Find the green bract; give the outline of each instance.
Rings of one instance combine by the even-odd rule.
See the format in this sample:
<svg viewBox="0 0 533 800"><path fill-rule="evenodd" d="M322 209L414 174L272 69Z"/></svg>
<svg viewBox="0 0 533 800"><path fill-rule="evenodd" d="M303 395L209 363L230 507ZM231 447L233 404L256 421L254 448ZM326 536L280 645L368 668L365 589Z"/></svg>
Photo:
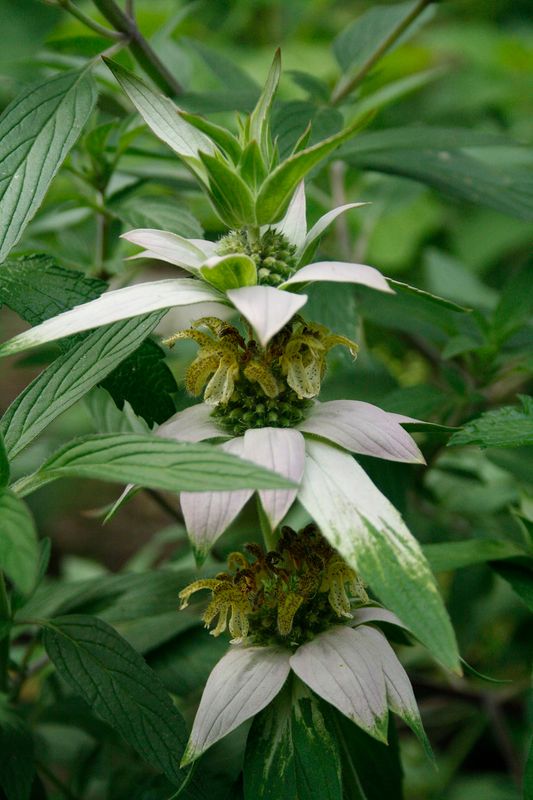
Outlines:
<svg viewBox="0 0 533 800"><path fill-rule="evenodd" d="M270 114L280 78L281 64L279 49L276 54L263 91L254 110L241 124L238 136L200 116L182 111L167 98L155 92L132 73L110 60L105 61L147 124L155 134L173 149L195 175L209 195L215 209L224 223L232 228L267 225L280 221L297 186L308 173L342 143L349 139L369 121L371 115L365 114L337 133L308 147L309 129L299 139L288 157L280 161L278 149L271 135Z"/></svg>

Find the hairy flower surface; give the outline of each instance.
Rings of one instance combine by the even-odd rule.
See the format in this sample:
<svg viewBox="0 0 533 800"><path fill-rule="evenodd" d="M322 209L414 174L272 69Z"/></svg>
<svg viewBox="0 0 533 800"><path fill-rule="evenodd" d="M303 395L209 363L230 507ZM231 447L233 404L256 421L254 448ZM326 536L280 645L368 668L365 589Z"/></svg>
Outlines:
<svg viewBox="0 0 533 800"><path fill-rule="evenodd" d="M246 554L234 553L228 558L229 570L215 578L196 581L179 594L185 608L191 595L202 589L211 589L212 598L203 617L207 627L219 616L213 635L218 635L226 629L228 615L230 632L234 639L230 650L213 669L205 688L182 763L191 763L215 742L268 705L282 688L291 672L314 692L378 740L386 742L389 709L398 714L415 732L430 752L408 677L382 632L373 625L384 622L405 627L395 615L385 609L368 605L368 597L356 574L320 534L314 525L297 533L285 527L275 551L265 552L257 545L248 545Z"/></svg>
<svg viewBox="0 0 533 800"><path fill-rule="evenodd" d="M212 579L197 580L179 593L183 608L187 607L191 594L204 589L212 590L212 598L203 617L207 627L218 617L218 622L211 634L217 636L228 628L235 642L245 638L249 644L271 644L280 643L292 646L300 644L339 621L352 619L351 602L366 603L368 599L363 585L354 571L319 533L314 524L297 533L285 526L275 550L266 553L259 545L251 544L246 547L247 554L233 553L228 558L228 571Z"/></svg>
<svg viewBox="0 0 533 800"><path fill-rule="evenodd" d="M253 339L245 340L236 328L221 320L211 317L198 319L192 327L179 332L165 342L172 347L180 339L193 339L199 346L198 354L187 370L185 382L189 393L199 395L203 389L206 404L219 407L217 417L219 424L232 433L240 433L249 428L275 423L282 427L289 427L294 417L290 410L304 409L306 404L301 402L317 396L326 370L326 356L335 345L344 345L355 358L358 346L346 337L334 334L322 325L307 322L297 317L289 323L263 348ZM283 405L277 412L276 405L267 403L277 397ZM207 328L209 333L198 330L199 326ZM279 424L285 417L288 424ZM258 404L252 409L250 401Z"/></svg>

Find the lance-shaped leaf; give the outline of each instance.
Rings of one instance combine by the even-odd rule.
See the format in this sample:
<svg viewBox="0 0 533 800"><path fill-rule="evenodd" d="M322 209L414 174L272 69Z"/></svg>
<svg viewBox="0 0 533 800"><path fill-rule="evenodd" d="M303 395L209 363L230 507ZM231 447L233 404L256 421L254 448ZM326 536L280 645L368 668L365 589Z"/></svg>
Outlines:
<svg viewBox="0 0 533 800"><path fill-rule="evenodd" d="M283 235L300 250L304 245L306 238L307 223L306 218L306 201L304 181L301 181L295 191L290 202L285 215L281 221L274 226L277 231Z"/></svg>
<svg viewBox="0 0 533 800"><path fill-rule="evenodd" d="M50 183L79 136L93 108L96 98L96 87L89 70L65 73L49 78L20 95L5 109L0 118L0 262L4 261L10 250L17 242L42 201Z"/></svg>
<svg viewBox="0 0 533 800"><path fill-rule="evenodd" d="M240 175L221 158L200 152L200 157L208 175L210 196L216 211L224 222L230 227L240 227L244 225L255 224L255 205L252 193L247 184Z"/></svg>
<svg viewBox="0 0 533 800"><path fill-rule="evenodd" d="M292 670L317 694L348 717L373 737L385 743L388 716L385 679L359 629L354 630L345 626L337 626L317 635L314 639L299 647L292 656L290 662Z"/></svg>
<svg viewBox="0 0 533 800"><path fill-rule="evenodd" d="M108 292L95 300L76 307L48 320L17 336L0 346L0 356L7 356L44 343L54 341L87 330L161 309L167 309L174 306L184 306L213 301L223 302L221 295L213 288L197 280L185 278L144 283Z"/></svg>
<svg viewBox="0 0 533 800"><path fill-rule="evenodd" d="M35 474L21 480L14 487L21 495L55 479L69 477L97 479L126 484L130 483L174 492L185 491L195 492L228 490L245 488L271 489L290 488L291 482L283 477L221 450L213 445L203 444L180 443L146 434L123 433L86 436L67 444L47 460Z"/></svg>
<svg viewBox="0 0 533 800"><path fill-rule="evenodd" d="M191 272L195 273L206 258L206 253L192 241L177 234L156 229L135 229L122 234L121 237L135 244L145 248L146 252L140 253L139 256L155 258L173 264ZM207 242L208 248L213 243Z"/></svg>
<svg viewBox="0 0 533 800"><path fill-rule="evenodd" d="M179 760L185 744L185 723L157 675L149 668L144 660L110 625L94 617L78 615L55 618L45 624L44 646L57 671L70 687L87 702L93 711L119 733L127 743L133 747L145 761L175 784L180 784L184 777L179 767Z"/></svg>
<svg viewBox="0 0 533 800"><path fill-rule="evenodd" d="M34 586L36 580L39 557L39 548L35 526L31 515L25 503L8 490L3 488L0 492L0 568L15 584L24 593L29 593Z"/></svg>
<svg viewBox="0 0 533 800"><path fill-rule="evenodd" d="M208 439L217 438L227 438L228 434L224 433L215 423L212 417L213 408L205 404L198 403L175 414L157 428L156 435L182 442L197 442Z"/></svg>
<svg viewBox="0 0 533 800"><path fill-rule="evenodd" d="M190 113L184 111L180 111L180 116L196 128L204 133L224 151L236 165L242 153L242 148L237 138L229 131L225 128L210 121L203 117Z"/></svg>
<svg viewBox="0 0 533 800"><path fill-rule="evenodd" d="M168 98L150 88L133 73L109 59L104 59L107 65L131 101L155 135L172 148L199 177L203 179L205 174L202 164L198 156L199 150L209 153L214 152L214 146L210 139L195 127L191 125L182 118L176 105Z"/></svg>
<svg viewBox="0 0 533 800"><path fill-rule="evenodd" d="M187 747L181 765L188 764L200 756L207 748L239 726L243 722L261 711L280 691L290 671L289 663L290 651L276 647L236 647L232 648L217 664L211 673L205 687Z"/></svg>
<svg viewBox="0 0 533 800"><path fill-rule="evenodd" d="M4 488L9 483L10 473L10 467L7 452L3 435L0 429L0 489Z"/></svg>
<svg viewBox="0 0 533 800"><path fill-rule="evenodd" d="M298 184L311 169L321 161L340 144L352 136L359 127L366 122L366 118L363 120L359 120L344 130L326 139L291 156L279 165L270 175L263 184L259 193L256 204L257 222L262 225L276 222L284 212L291 197Z"/></svg>
<svg viewBox="0 0 533 800"><path fill-rule="evenodd" d="M306 446L308 459L298 498L319 526L323 534L355 570L359 572L385 605L397 613L401 620L444 666L460 673L457 645L452 627L432 573L419 545L407 528L400 515L351 456L325 444L309 441Z"/></svg>
<svg viewBox="0 0 533 800"><path fill-rule="evenodd" d="M265 286L251 286L227 291L227 296L235 307L245 318L253 328L261 345L266 346L272 337L292 318L307 301L307 296L281 291L273 287Z"/></svg>
<svg viewBox="0 0 533 800"><path fill-rule="evenodd" d="M263 90L255 107L250 116L249 125L249 139L257 141L264 159L269 160L271 156L271 147L269 127L269 117L274 99L279 83L281 72L281 53L279 47L276 52Z"/></svg>
<svg viewBox="0 0 533 800"><path fill-rule="evenodd" d="M354 453L359 453L389 460L411 463L424 463L424 458L411 436L404 430L395 414L390 414L371 404L359 401L339 400L323 403L315 403L308 417L298 426L301 431L327 439Z"/></svg>
<svg viewBox="0 0 533 800"><path fill-rule="evenodd" d="M300 252L299 257L300 263L304 265L309 262L316 249L319 240L322 235L333 222L341 215L349 210L367 205L369 204L365 202L358 202L341 205L324 214L312 227L308 232L301 247L299 247Z"/></svg>
<svg viewBox="0 0 533 800"><path fill-rule="evenodd" d="M160 320L164 312L155 312L148 317L116 323L102 330L95 331L58 358L31 383L23 391L11 404L0 421L0 429L4 434L6 447L13 458L25 447L50 423L108 375L111 371L137 348Z"/></svg>

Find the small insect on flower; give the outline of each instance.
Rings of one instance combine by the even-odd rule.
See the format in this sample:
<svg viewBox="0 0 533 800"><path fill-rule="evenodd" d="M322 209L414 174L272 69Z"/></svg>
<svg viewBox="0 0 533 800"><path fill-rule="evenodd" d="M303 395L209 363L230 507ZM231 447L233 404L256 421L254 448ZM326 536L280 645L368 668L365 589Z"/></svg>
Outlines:
<svg viewBox="0 0 533 800"><path fill-rule="evenodd" d="M259 545L248 545L245 553L233 553L228 560L228 571L214 578L196 581L180 593L183 609L194 592L206 589L212 591L212 598L203 616L207 628L219 617L212 634L218 637L228 627L233 638L229 652L218 662L207 681L182 763L191 763L214 743L267 706L280 692L290 673L376 739L386 742L389 709L398 714L415 732L430 753L429 746L408 677L382 632L376 625L383 622L405 627L393 613L371 604L359 577L321 535L314 524L297 533L288 527L283 528L276 550L265 553Z"/></svg>

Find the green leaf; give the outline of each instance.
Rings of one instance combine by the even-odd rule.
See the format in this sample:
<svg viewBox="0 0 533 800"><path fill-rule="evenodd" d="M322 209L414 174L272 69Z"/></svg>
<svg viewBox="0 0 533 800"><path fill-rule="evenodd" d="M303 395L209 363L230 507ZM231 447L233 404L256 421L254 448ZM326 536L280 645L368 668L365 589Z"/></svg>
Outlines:
<svg viewBox="0 0 533 800"><path fill-rule="evenodd" d="M250 224L255 224L255 206L253 196L248 186L240 176L227 164L219 158L200 151L200 157L208 175L210 196L214 206L223 221L230 227L239 227Z"/></svg>
<svg viewBox="0 0 533 800"><path fill-rule="evenodd" d="M344 793L345 800L404 800L402 785L403 775L395 724L391 714L389 718L388 745L384 744L369 736L360 728L336 710L332 710L335 731L341 752Z"/></svg>
<svg viewBox="0 0 533 800"><path fill-rule="evenodd" d="M493 313L492 324L499 341L503 341L518 328L528 321L533 314L533 293L531 289L531 266L528 264L514 275L505 285L501 294L500 300Z"/></svg>
<svg viewBox="0 0 533 800"><path fill-rule="evenodd" d="M179 766L186 740L186 728L185 723L157 676L138 653L108 624L93 617L81 615L58 617L46 623L44 634L44 646L59 675L86 701L94 712L118 732L128 744L134 748L145 761L175 784L183 783L184 775Z"/></svg>
<svg viewBox="0 0 533 800"><path fill-rule="evenodd" d="M44 197L49 185L72 147L78 138L93 108L96 98L96 87L88 68L80 71L63 73L47 79L30 90L26 90L7 107L0 117L0 160L2 164L2 176L0 190L0 262L4 260L11 249L19 240L27 224L36 212Z"/></svg>
<svg viewBox="0 0 533 800"><path fill-rule="evenodd" d="M237 288L244 286L251 286L257 284L257 271L255 263L252 258L244 254L236 254L212 258L206 265L200 267L199 271L203 278L216 288L222 291Z"/></svg>
<svg viewBox="0 0 533 800"><path fill-rule="evenodd" d="M199 223L191 213L182 205L183 201L178 197L145 195L136 193L110 201L107 206L123 222L130 228L154 228L172 232L187 238L202 238L203 230Z"/></svg>
<svg viewBox="0 0 533 800"><path fill-rule="evenodd" d="M500 559L508 559L521 553L520 549L511 542L493 539L475 539L461 542L446 542L423 545L423 551L432 569L435 573L454 570L472 565Z"/></svg>
<svg viewBox="0 0 533 800"><path fill-rule="evenodd" d="M509 583L514 591L528 608L533 613L533 558L528 558L524 557L491 564L492 569L505 580Z"/></svg>
<svg viewBox="0 0 533 800"><path fill-rule="evenodd" d="M533 737L530 742L528 754L525 768L524 779L524 800L533 800Z"/></svg>
<svg viewBox="0 0 533 800"><path fill-rule="evenodd" d="M0 272L0 303L4 303L32 326L36 325L74 306L97 298L108 287L103 281L86 277L80 272L62 267L56 264L52 258L44 255L35 255L5 262Z"/></svg>
<svg viewBox="0 0 533 800"><path fill-rule="evenodd" d="M248 737L244 770L244 800L313 800L318 796L323 800L342 800L341 767L337 742L332 734L330 709L322 703L299 681L293 679L291 688L290 682L268 707L255 718Z"/></svg>
<svg viewBox="0 0 533 800"><path fill-rule="evenodd" d="M256 140L252 140L245 149L238 166L240 174L243 179L247 184L255 189L265 180L267 173L266 167L258 144Z"/></svg>
<svg viewBox="0 0 533 800"><path fill-rule="evenodd" d="M201 179L205 174L198 156L199 150L210 153L214 150L211 140L181 117L178 107L168 98L150 88L133 73L111 60L104 58L105 62L126 94L155 135L174 150L183 160Z"/></svg>
<svg viewBox="0 0 533 800"><path fill-rule="evenodd" d="M183 111L180 111L181 115L185 121L189 123L204 133L229 156L234 163L237 164L242 153L242 148L237 138L229 131L225 128L210 121L201 116Z"/></svg>
<svg viewBox="0 0 533 800"><path fill-rule="evenodd" d="M100 433L149 433L149 428L144 419L135 414L130 404L126 401L122 410L119 409L110 394L102 387L94 387L86 396L84 400L85 405L88 409L95 426L95 432Z"/></svg>
<svg viewBox="0 0 533 800"><path fill-rule="evenodd" d="M4 700L0 699L0 785L6 800L29 800L35 771L32 734L27 724Z"/></svg>
<svg viewBox="0 0 533 800"><path fill-rule="evenodd" d="M411 285L390 278L386 280L395 290L409 294L422 298L430 303L433 303L447 309L461 313L468 313L471 309L467 308L452 301L444 298Z"/></svg>
<svg viewBox="0 0 533 800"><path fill-rule="evenodd" d="M340 67L345 71L357 71L368 59L396 29L414 10L418 5L418 0L403 3L370 8L361 15L338 35L333 44L333 50ZM395 43L395 47L402 43L426 22L432 11L428 10L419 16L415 24L410 26L408 33L399 38Z"/></svg>
<svg viewBox="0 0 533 800"><path fill-rule="evenodd" d="M453 435L448 443L449 446L478 445L484 448L491 447L514 447L533 444L533 397L518 395L523 407L508 406L495 410L488 411L476 419L468 423L459 431Z"/></svg>
<svg viewBox="0 0 533 800"><path fill-rule="evenodd" d="M87 393L90 389L100 382L121 362L134 351L158 323L165 312L155 312L146 316L116 323L95 331L58 358L31 383L22 392L13 402L0 421L0 429L4 434L6 446L12 458L28 445L50 423Z"/></svg>
<svg viewBox="0 0 533 800"><path fill-rule="evenodd" d="M31 515L25 503L9 490L5 489L0 491L0 567L23 594L29 593L34 587L37 576L39 557L39 548L35 526Z"/></svg>
<svg viewBox="0 0 533 800"><path fill-rule="evenodd" d="M406 177L429 185L456 199L495 209L528 221L533 220L533 178L522 170L515 168L499 169L459 149L435 149L427 146L420 148L384 148L374 152L366 152L363 145L360 149L358 141L357 149L344 149L342 155L350 165L363 169Z"/></svg>
<svg viewBox="0 0 533 800"><path fill-rule="evenodd" d="M259 193L256 204L257 222L261 225L276 222L282 215L297 185L308 172L344 141L349 138L363 125L367 122L369 118L365 117L357 121L347 128L318 143L298 152L281 163L269 176L263 184Z"/></svg>
<svg viewBox="0 0 533 800"><path fill-rule="evenodd" d="M79 272L61 267L48 257L39 255L8 262L0 274L0 303L3 302L33 326L77 305L98 298L107 288L107 283L98 279L88 278ZM153 340L145 339L140 346L104 379L103 384L119 406L128 400L136 413L144 417L150 426L153 422L161 423L174 413L175 407L172 396L177 390L176 382L165 361L165 353ZM60 343L63 349L67 349L91 334L84 334ZM122 323L117 323L116 331ZM124 330L130 330L127 324Z"/></svg>
<svg viewBox="0 0 533 800"><path fill-rule="evenodd" d="M10 467L6 449L4 439L0 429L0 490L7 486L9 482L10 476Z"/></svg>
<svg viewBox="0 0 533 800"><path fill-rule="evenodd" d="M82 437L66 445L46 461L36 473L18 482L13 488L22 496L57 478L74 477L104 480L126 484L131 483L152 488L177 492L182 491L221 491L242 488L288 488L294 484L279 475L224 452L212 445L179 443L149 434L109 434Z"/></svg>
<svg viewBox="0 0 533 800"><path fill-rule="evenodd" d="M258 143L261 153L266 161L270 161L272 147L270 137L270 131L269 118L273 102L279 83L281 72L281 55L279 47L276 52L263 90L259 98L256 106L250 115L249 124L249 141L255 140Z"/></svg>

